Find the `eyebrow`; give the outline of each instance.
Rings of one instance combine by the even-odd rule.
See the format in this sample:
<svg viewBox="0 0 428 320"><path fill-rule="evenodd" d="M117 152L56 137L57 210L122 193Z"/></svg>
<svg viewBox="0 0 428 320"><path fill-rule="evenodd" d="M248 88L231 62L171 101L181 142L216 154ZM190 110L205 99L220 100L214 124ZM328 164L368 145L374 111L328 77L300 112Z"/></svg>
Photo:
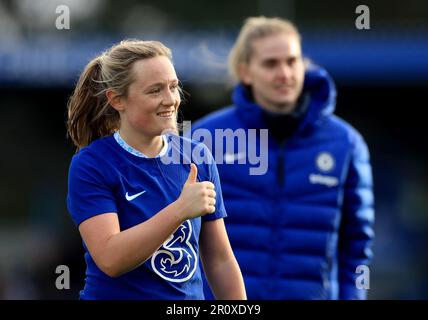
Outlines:
<svg viewBox="0 0 428 320"><path fill-rule="evenodd" d="M269 57L265 57L261 60L264 61L275 61L282 60L284 59L282 56L281 58L268 56ZM303 56L300 54L292 54L294 55L289 55L286 57L285 58L285 60L294 59L301 57Z"/></svg>
<svg viewBox="0 0 428 320"><path fill-rule="evenodd" d="M158 82L150 84L144 87L149 88L155 87L162 86L164 86L166 84L165 82ZM179 81L178 79L174 79L172 80L167 82L167 85L168 84L175 83L173 84L177 83L178 85Z"/></svg>

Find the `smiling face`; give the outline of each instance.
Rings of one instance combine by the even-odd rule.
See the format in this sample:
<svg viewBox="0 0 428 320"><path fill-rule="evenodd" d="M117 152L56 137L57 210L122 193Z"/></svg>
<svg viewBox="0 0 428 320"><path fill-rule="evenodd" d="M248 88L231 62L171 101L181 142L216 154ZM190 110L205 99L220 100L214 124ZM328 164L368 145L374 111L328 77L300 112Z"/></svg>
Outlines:
<svg viewBox="0 0 428 320"><path fill-rule="evenodd" d="M161 135L163 131L176 130L177 122L176 123L177 111L181 101L177 76L171 61L166 56L158 56L153 58L139 60L133 64L132 70L134 81L129 85L126 97L120 97L115 107L120 113L120 131L124 130L141 134L148 138L150 138Z"/></svg>
<svg viewBox="0 0 428 320"><path fill-rule="evenodd" d="M292 112L302 91L304 79L304 65L302 57L300 41L296 34L279 33L254 40L251 44L252 52L249 62L241 65L240 72L241 81L245 84L251 86L255 101L263 108L270 111L280 113L287 113Z"/></svg>

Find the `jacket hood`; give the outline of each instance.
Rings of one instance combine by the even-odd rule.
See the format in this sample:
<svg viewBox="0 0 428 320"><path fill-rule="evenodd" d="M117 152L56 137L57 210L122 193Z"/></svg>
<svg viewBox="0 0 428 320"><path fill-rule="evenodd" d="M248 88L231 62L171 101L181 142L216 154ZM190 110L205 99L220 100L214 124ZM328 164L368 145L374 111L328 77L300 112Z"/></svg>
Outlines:
<svg viewBox="0 0 428 320"><path fill-rule="evenodd" d="M324 117L330 115L334 112L336 101L336 90L334 82L325 69L315 65L310 65L305 72L305 76L303 90L303 94L308 94L310 98L309 106L307 112L302 121L298 129L300 131L313 125ZM251 95L243 84L238 84L233 91L232 98L233 102L237 107L238 115L248 127L257 129L266 128L266 124L263 119L263 109L256 103L252 100Z"/></svg>

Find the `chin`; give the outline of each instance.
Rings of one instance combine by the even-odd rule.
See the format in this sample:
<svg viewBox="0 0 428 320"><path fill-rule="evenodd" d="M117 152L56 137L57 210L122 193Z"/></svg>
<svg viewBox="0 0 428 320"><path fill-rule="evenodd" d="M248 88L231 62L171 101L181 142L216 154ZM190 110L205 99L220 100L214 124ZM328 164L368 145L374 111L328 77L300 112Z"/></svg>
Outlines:
<svg viewBox="0 0 428 320"><path fill-rule="evenodd" d="M172 125L170 126L166 126L161 130L160 134L163 135L161 134L172 133L178 133L177 127L176 125Z"/></svg>
<svg viewBox="0 0 428 320"><path fill-rule="evenodd" d="M281 99L278 99L277 104L280 105L284 105L282 106L287 107L295 105L297 103L298 97L293 96L289 96L289 97Z"/></svg>
<svg viewBox="0 0 428 320"><path fill-rule="evenodd" d="M277 112L284 113L288 113L293 111L295 107L295 103L293 103L289 101L280 101L282 102L278 102L272 105L274 110Z"/></svg>

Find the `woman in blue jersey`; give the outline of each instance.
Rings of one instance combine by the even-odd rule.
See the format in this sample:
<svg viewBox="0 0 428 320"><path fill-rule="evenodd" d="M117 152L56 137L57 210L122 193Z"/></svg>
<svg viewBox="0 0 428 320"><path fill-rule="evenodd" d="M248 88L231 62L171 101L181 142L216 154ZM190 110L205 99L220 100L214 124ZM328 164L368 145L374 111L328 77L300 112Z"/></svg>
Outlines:
<svg viewBox="0 0 428 320"><path fill-rule="evenodd" d="M204 299L199 262L200 258L212 289L218 299L245 299L246 295L241 273L230 246L222 218L226 216L222 198L217 169L208 150L202 145L176 135L176 114L181 101L179 83L172 62L170 50L158 41L123 41L89 62L82 73L68 104L68 133L78 150L70 163L67 204L69 211L82 236L87 266L85 286L80 295L80 299ZM191 156L196 147L204 156L195 160Z"/></svg>

